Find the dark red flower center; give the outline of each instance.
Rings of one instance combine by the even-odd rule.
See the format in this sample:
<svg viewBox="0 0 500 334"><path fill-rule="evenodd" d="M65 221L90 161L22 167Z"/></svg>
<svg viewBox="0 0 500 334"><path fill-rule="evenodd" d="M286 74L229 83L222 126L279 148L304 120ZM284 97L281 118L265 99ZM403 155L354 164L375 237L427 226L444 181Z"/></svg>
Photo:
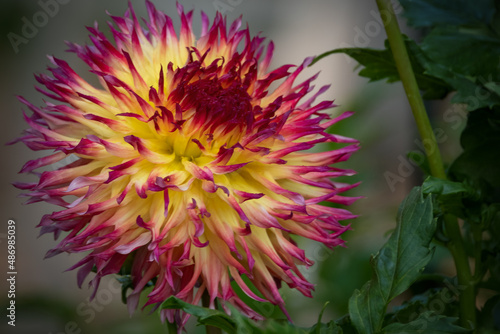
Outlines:
<svg viewBox="0 0 500 334"><path fill-rule="evenodd" d="M248 92L251 84L256 78L256 71L255 60L242 62L241 55L237 54L226 63L223 58L218 58L208 65L203 63L208 52L204 55L200 55L193 51L191 57L195 54L200 60L190 59L185 66L176 70L174 76L175 89L168 96L169 101L177 105L177 111L182 113L182 119L186 120L190 119L191 126L195 126L200 133L212 134L216 131L223 135L235 130L243 131L252 129L257 112L251 102L252 98ZM181 115L176 115L176 121Z"/></svg>
<svg viewBox="0 0 500 334"><path fill-rule="evenodd" d="M237 127L241 129L253 123L254 118L252 110L251 97L243 86L236 81L232 81L226 88L219 78L207 78L198 80L189 84L185 89L185 99L181 105L183 109L193 108L197 111L194 115L194 122L202 126L202 131L207 129L210 134L219 126L224 125L227 130L232 130Z"/></svg>

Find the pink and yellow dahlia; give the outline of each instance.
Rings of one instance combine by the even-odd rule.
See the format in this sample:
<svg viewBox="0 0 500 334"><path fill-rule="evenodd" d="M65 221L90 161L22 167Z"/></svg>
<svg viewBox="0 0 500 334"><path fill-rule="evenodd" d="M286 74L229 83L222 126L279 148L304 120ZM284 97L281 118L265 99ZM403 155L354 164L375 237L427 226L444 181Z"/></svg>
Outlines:
<svg viewBox="0 0 500 334"><path fill-rule="evenodd" d="M137 308L140 293L148 283L154 285L146 303L159 305L171 295L196 305L204 292L209 295L210 307L229 302L250 317L259 318L259 314L243 303L231 286L233 280L253 299L283 306L284 302L278 290L282 281L309 297L313 287L299 271L298 265L313 265L290 236L297 235L334 247L343 243L339 236L349 228L338 221L354 217L349 211L320 204L324 202L350 204L356 199L340 195L354 186L331 180L353 172L332 166L346 160L358 147L355 140L327 133L326 128L351 114L345 113L332 119L323 111L335 106L333 101L314 102L326 87L307 97L314 77L295 85L296 78L312 59L307 59L298 67L287 65L268 71L274 49L271 41L265 48L262 37L250 37L249 29L241 29L241 19L235 20L227 30L226 19L218 13L213 23L202 13L201 36L196 40L192 28L192 13L177 5L182 24L178 36L170 18L147 1L148 19L142 28L131 7L124 17L112 17L115 25L110 24L114 45L96 26L88 28L93 45L84 46L68 43L69 49L85 62L100 81L101 87L95 87L84 80L63 60L49 57L55 67L49 69L52 75L38 75L39 91L54 101L39 107L19 98L34 114L24 117L30 127L20 140L31 149L54 151L48 156L27 162L21 171L25 173L74 157L61 168L40 172L38 182L15 184L28 192L29 202L45 201L64 208L44 216L39 225L42 233L53 232L57 238L63 230L68 235L47 254L90 252L71 269L78 268L78 282L80 286L93 268L96 273L90 283L96 290L103 275L118 274L127 259L132 262L130 274L134 290L127 296L130 310ZM318 143L349 143L343 147L332 151L316 153L310 150ZM176 310L162 310L162 316L170 321L186 321ZM243 276L247 277L264 297L257 296L245 283ZM272 91L269 85L279 80L280 84Z"/></svg>

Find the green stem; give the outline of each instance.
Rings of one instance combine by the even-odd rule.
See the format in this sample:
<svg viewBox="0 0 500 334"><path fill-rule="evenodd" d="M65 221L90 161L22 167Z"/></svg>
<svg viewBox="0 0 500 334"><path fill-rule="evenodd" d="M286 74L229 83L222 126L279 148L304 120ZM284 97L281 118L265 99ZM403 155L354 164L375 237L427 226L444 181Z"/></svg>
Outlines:
<svg viewBox="0 0 500 334"><path fill-rule="evenodd" d="M206 330L206 334L221 334L222 332L220 328L212 326L207 325L205 326ZM205 291L202 296L202 306L208 308L210 304L210 296L206 290Z"/></svg>
<svg viewBox="0 0 500 334"><path fill-rule="evenodd" d="M167 319L167 324L168 334L177 334L178 330L177 326L175 322L174 323L170 323Z"/></svg>
<svg viewBox="0 0 500 334"><path fill-rule="evenodd" d="M485 269L483 263L481 259L482 251L481 247L477 246L474 250L474 262L475 266L473 278L475 284L481 282L485 273ZM475 245L481 245L482 241L482 231L481 226L475 223L472 223L471 226L472 233Z"/></svg>
<svg viewBox="0 0 500 334"><path fill-rule="evenodd" d="M402 82L417 125L418 130L423 142L432 175L442 179L446 179L446 174L444 169L440 152L428 117L425 108L401 32L390 0L376 0L381 16L384 21L384 25L398 72ZM474 285L471 281L472 276L459 225L457 219L450 215L446 215L444 219L447 236L449 237L450 241L447 245L453 257L457 271L458 282L462 291L460 298L460 309L462 325L469 327L475 325L475 289Z"/></svg>
<svg viewBox="0 0 500 334"><path fill-rule="evenodd" d="M445 215L444 220L446 232L451 241L446 244L454 259L457 275L460 293L459 299L460 305L460 318L462 326L469 328L475 328L476 316L476 309L475 305L476 295L475 283L472 275L460 229L458 225L456 217L449 215Z"/></svg>

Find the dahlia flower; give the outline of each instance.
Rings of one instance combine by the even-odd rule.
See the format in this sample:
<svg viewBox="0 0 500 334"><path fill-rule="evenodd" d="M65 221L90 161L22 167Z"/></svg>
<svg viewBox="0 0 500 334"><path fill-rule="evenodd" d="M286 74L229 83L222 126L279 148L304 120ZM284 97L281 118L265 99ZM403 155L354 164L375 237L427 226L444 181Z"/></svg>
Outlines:
<svg viewBox="0 0 500 334"><path fill-rule="evenodd" d="M346 160L358 146L355 140L325 132L328 127L351 114L345 113L332 119L324 110L334 107L333 101L313 102L327 87L311 94L313 77L295 85L296 78L312 59L307 59L299 66L285 65L269 72L273 45L241 28L241 17L227 28L226 19L218 12L212 24L203 12L200 38L196 39L192 29L192 11L187 13L177 4L181 25L178 36L171 19L147 1L148 19L142 27L131 7L123 17L114 17L110 27L115 43L109 41L96 25L88 28L93 45L82 46L68 42L69 49L86 63L102 85L97 88L84 80L64 60L48 57L55 67L49 68L52 75L37 75L36 80L46 88L36 88L53 101L38 107L20 96L20 101L33 112L24 118L30 127L19 140L33 150L53 151L49 155L27 162L20 172L39 175L37 182L14 184L27 192L29 203L43 201L61 206L60 210L44 216L39 224L42 233L68 233L47 255L87 252L86 256L70 269L79 268L77 278L80 286L92 270L96 272L89 284L97 289L102 276L119 273L126 260L131 262L130 276L133 286L126 302L131 312L137 307L140 295L147 285L153 285L146 304L159 305L171 295L196 305L204 293L208 294L211 308L230 303L249 317L260 318L259 314L242 302L231 286L233 280L251 298L285 307L278 290L282 282L310 297L313 287L299 271L298 266L313 264L290 236L297 235L320 242L329 247L343 245L340 235L350 227L338 222L355 216L343 209L326 206L321 202L349 204L357 199L340 195L355 186L332 181L336 177L354 173L332 165ZM174 310L161 310L162 318L183 324L188 316ZM336 150L321 153L311 150L317 143L347 143ZM64 166L39 173L32 171L56 163ZM257 295L246 284L243 276L247 277L261 294ZM269 87L278 80L275 90Z"/></svg>

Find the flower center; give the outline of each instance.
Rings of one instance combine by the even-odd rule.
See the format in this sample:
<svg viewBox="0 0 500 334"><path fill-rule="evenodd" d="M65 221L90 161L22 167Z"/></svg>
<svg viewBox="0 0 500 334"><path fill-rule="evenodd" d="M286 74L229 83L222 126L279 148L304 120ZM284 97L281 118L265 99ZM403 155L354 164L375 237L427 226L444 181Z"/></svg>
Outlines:
<svg viewBox="0 0 500 334"><path fill-rule="evenodd" d="M196 130L198 137L205 135L224 135L230 132L237 131L243 133L245 129L251 129L254 121L253 107L251 103L251 97L248 93L248 84L242 81L240 77L237 73L227 73L220 76L221 69L219 66L218 71L210 71L203 73L205 69L201 68L198 74L199 79L194 81L192 80L185 82L183 87L184 97L179 103L186 118L191 118L191 128Z"/></svg>
<svg viewBox="0 0 500 334"><path fill-rule="evenodd" d="M201 79L189 85L186 90L186 94L192 99L193 105L196 109L196 113L195 118L201 118L212 123L212 126L226 123L226 122L235 126L247 124L248 121L253 120L251 98L244 88L234 82L228 88L223 88L220 82L216 79Z"/></svg>

